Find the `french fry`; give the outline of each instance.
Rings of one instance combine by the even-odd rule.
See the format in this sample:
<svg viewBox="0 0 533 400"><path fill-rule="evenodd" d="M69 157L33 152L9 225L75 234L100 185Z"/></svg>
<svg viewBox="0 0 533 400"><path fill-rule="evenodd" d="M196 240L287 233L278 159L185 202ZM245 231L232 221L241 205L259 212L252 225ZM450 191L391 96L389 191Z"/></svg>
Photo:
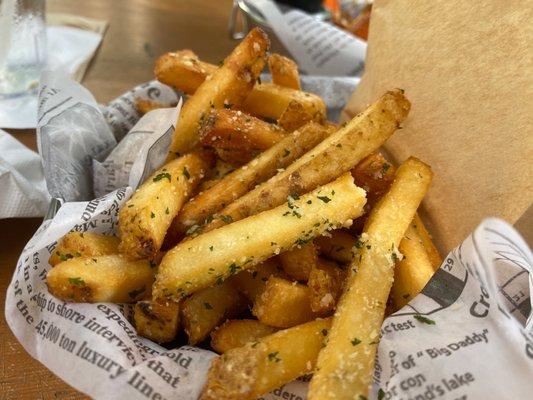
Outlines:
<svg viewBox="0 0 533 400"><path fill-rule="evenodd" d="M174 302L169 301L164 303L157 301L146 300L137 302L134 308L134 320L137 333L142 336L158 343L166 343L172 341L175 337L178 331L179 325L179 304Z"/></svg>
<svg viewBox="0 0 533 400"><path fill-rule="evenodd" d="M314 121L318 123L325 124L325 115L319 113L311 114L307 112L303 104L295 100L293 100L288 104L286 108L278 119L277 124L287 132L292 132L298 129L303 126L309 122Z"/></svg>
<svg viewBox="0 0 533 400"><path fill-rule="evenodd" d="M244 166L227 175L211 188L198 195L186 204L180 212L177 219L173 222L171 230L175 232L185 233L191 226L203 224L205 220L226 206L252 189L258 184L273 176L279 169L285 167L312 148L329 135L329 130L317 124L312 123L290 134L281 141Z"/></svg>
<svg viewBox="0 0 533 400"><path fill-rule="evenodd" d="M225 109L221 110L213 110L209 114L203 121L199 131L200 142L203 146L228 150L244 150L248 152L253 152L266 150L284 138L287 134L283 130L276 125L268 123L239 111Z"/></svg>
<svg viewBox="0 0 533 400"><path fill-rule="evenodd" d="M418 214L416 214L413 220L413 226L416 230L429 258L430 262L433 267L435 271L440 268L442 262L442 258L439 253L439 252L434 244L430 235L423 223Z"/></svg>
<svg viewBox="0 0 533 400"><path fill-rule="evenodd" d="M154 271L151 267L151 263L147 260L130 261L121 255L104 255L102 256L76 257L58 264L48 272L46 280L49 292L56 297L64 301L93 303L98 302L131 303L149 297L154 279Z"/></svg>
<svg viewBox="0 0 533 400"><path fill-rule="evenodd" d="M314 148L295 161L286 169L241 197L222 210L219 214L231 217L235 221L282 204L288 195L304 193L322 184L329 182L352 168L362 159L379 147L395 130L401 121L406 117L410 107L410 103L404 96L401 90L389 91L363 112L355 117L342 128L325 139ZM224 225L224 220L216 219L204 228L204 232Z"/></svg>
<svg viewBox="0 0 533 400"><path fill-rule="evenodd" d="M273 53L268 57L268 64L269 70L272 76L272 82L280 86L287 87L298 90L301 90L299 73L296 63L292 60L279 54Z"/></svg>
<svg viewBox="0 0 533 400"><path fill-rule="evenodd" d="M410 157L398 170L394 182L389 190L371 212L360 240L364 243L350 268L345 290L339 301L326 346L321 350L317 363L317 369L311 381L308 398L312 400L367 398L374 368L374 361L386 304L394 276L394 262L398 257L397 248L429 186L432 176L431 169L419 160Z"/></svg>
<svg viewBox="0 0 533 400"><path fill-rule="evenodd" d="M302 104L304 110L315 118L323 120L326 115L326 107L324 101L317 95L269 83L256 84L242 107L243 111L249 112L254 115L277 120L292 101ZM155 75L159 81L186 93L192 95L204 81L216 71L216 66L202 61L190 51L163 54L156 62Z"/></svg>
<svg viewBox="0 0 533 400"><path fill-rule="evenodd" d="M193 292L220 282L242 270L249 268L275 255L312 240L327 230L350 224L352 218L359 216L365 201L364 191L353 184L353 178L347 173L338 179L298 198L289 197L288 202L280 206L196 237L181 243L167 252L159 266L159 270L153 290L156 298L168 296L177 300Z"/></svg>
<svg viewBox="0 0 533 400"><path fill-rule="evenodd" d="M135 107L140 114L143 115L147 114L147 113L156 109L166 108L173 107L173 105L171 104L167 104L149 100L137 98L136 100L135 98Z"/></svg>
<svg viewBox="0 0 533 400"><path fill-rule="evenodd" d="M313 116L313 120L318 119L324 120L326 115L326 107L324 101L317 95L292 89L269 83L257 84L245 100L241 107L245 111L253 115L259 116L276 120L281 116L291 102L295 101L301 104L304 108L305 112Z"/></svg>
<svg viewBox="0 0 533 400"><path fill-rule="evenodd" d="M288 329L282 330L241 347L229 350L221 356L213 360L208 375L200 400L253 400L293 380L302 375L312 372L319 352L325 340L331 323L330 319L319 319Z"/></svg>
<svg viewBox="0 0 533 400"><path fill-rule="evenodd" d="M255 266L240 272L230 280L236 289L252 302L256 299L257 296L261 294L265 287L268 280L271 276L284 276L280 266L275 258L270 258Z"/></svg>
<svg viewBox="0 0 533 400"><path fill-rule="evenodd" d="M243 320L228 320L218 328L211 332L211 347L219 353L224 353L231 349L241 347L249 342L253 342L261 338L269 335L277 331L277 329L264 324L256 320L245 319Z"/></svg>
<svg viewBox="0 0 533 400"><path fill-rule="evenodd" d="M192 153L170 162L158 170L143 183L121 209L119 213L119 235L121 239L119 247L120 252L130 258L135 259L150 258L154 257L161 247L167 230L183 204L189 197L200 180L204 175L209 165L209 156L205 153Z"/></svg>
<svg viewBox="0 0 533 400"><path fill-rule="evenodd" d="M396 171L396 168L391 164L379 153L372 153L366 157L351 170L352 174L357 185L361 187L367 191L370 204L369 209L371 209L376 202L380 198L387 192L394 179Z"/></svg>
<svg viewBox="0 0 533 400"><path fill-rule="evenodd" d="M195 293L183 301L182 306L182 323L189 339L189 344L196 344L205 339L214 328L227 318L231 318L235 317L241 312L245 305L238 293L229 282L225 282L220 285L206 288Z"/></svg>
<svg viewBox="0 0 533 400"><path fill-rule="evenodd" d="M327 258L343 264L350 264L354 256L355 246L357 242L354 236L343 230L335 230L324 236L317 237L314 242L316 245L320 254Z"/></svg>
<svg viewBox="0 0 533 400"><path fill-rule="evenodd" d="M177 122L167 158L168 161L191 150L198 143L198 129L201 122L212 109L223 109L225 104L232 104L237 106L241 104L253 87L266 62L266 54L270 44L267 35L259 28L253 28L248 34L226 59L222 65L199 86L194 95L190 97L183 107Z"/></svg>
<svg viewBox="0 0 533 400"><path fill-rule="evenodd" d="M63 261L76 257L105 255L118 253L119 240L117 237L98 234L90 232L71 232L61 238L49 259L49 263L52 267Z"/></svg>
<svg viewBox="0 0 533 400"><path fill-rule="evenodd" d="M318 262L317 249L313 243L308 243L304 245L280 254L279 257L283 270L292 278L299 281L307 281L311 270Z"/></svg>
<svg viewBox="0 0 533 400"><path fill-rule="evenodd" d="M165 53L156 60L155 65L154 72L157 80L173 87L190 95L194 94L198 87L203 83L207 76L211 75L217 70L216 66L202 61L198 59L197 55L190 50L183 50L175 52Z"/></svg>
<svg viewBox="0 0 533 400"><path fill-rule="evenodd" d="M355 183L366 191L368 200L365 206L365 214L371 210L374 205L388 189L392 183L397 169L391 164L379 153L373 153L367 157L362 161L351 171L354 178ZM423 244L435 271L441 266L442 259L420 217L416 213L413 222L416 229L417 233ZM363 227L366 218L364 216L355 221L350 230L356 230Z"/></svg>
<svg viewBox="0 0 533 400"><path fill-rule="evenodd" d="M312 268L309 274L309 278L307 284L310 290L310 305L313 312L324 315L334 310L338 299L341 294L345 273L336 263L328 260L320 259Z"/></svg>
<svg viewBox="0 0 533 400"><path fill-rule="evenodd" d="M426 251L422 240L415 227L414 221L409 226L399 246L399 250L403 257L402 259L397 261L394 271L394 282L391 289L391 296L395 310L400 309L419 293L435 273L429 257Z"/></svg>
<svg viewBox="0 0 533 400"><path fill-rule="evenodd" d="M310 297L311 299L311 290L305 285L294 282L278 277L272 276L268 280L263 290L256 298L252 309L252 313L258 320L267 325L279 328L286 328L298 325L312 320L324 314L315 313L311 308Z"/></svg>

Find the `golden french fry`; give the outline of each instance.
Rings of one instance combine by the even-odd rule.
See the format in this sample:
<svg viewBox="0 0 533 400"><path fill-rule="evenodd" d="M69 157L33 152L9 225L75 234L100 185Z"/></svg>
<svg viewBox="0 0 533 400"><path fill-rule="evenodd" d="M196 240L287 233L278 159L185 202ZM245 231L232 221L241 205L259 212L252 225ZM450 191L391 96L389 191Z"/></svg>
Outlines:
<svg viewBox="0 0 533 400"><path fill-rule="evenodd" d="M399 246L399 251L403 255L402 259L397 261L394 271L394 282L391 289L391 296L394 306L394 310L398 310L419 294L424 287L434 274L434 270L421 238L417 230L413 221L409 226Z"/></svg>
<svg viewBox="0 0 533 400"><path fill-rule="evenodd" d="M188 336L190 344L196 344L205 339L214 328L227 318L232 318L237 316L242 310L245 304L240 297L238 293L229 282L225 282L220 285L206 288L195 293L183 301L182 306L182 324Z"/></svg>
<svg viewBox="0 0 533 400"><path fill-rule="evenodd" d="M136 100L135 98L135 107L140 114L142 115L146 114L151 111L157 109L165 108L169 108L174 106L173 104L169 104L157 102L155 101L137 98Z"/></svg>
<svg viewBox="0 0 533 400"><path fill-rule="evenodd" d="M283 272L276 259L274 258L270 258L259 264L246 270L242 271L232 278L231 281L235 288L247 298L253 302L258 295L262 293L270 276L284 276Z"/></svg>
<svg viewBox="0 0 533 400"><path fill-rule="evenodd" d="M442 262L442 258L439 253L439 252L434 244L430 235L423 223L418 214L416 214L413 220L413 226L416 230L421 240L426 251L432 266L435 271L440 268Z"/></svg>
<svg viewBox="0 0 533 400"><path fill-rule="evenodd" d="M272 82L278 85L298 90L301 90L299 74L297 64L292 60L279 54L273 53L268 57L268 64L269 70L272 76Z"/></svg>
<svg viewBox="0 0 533 400"><path fill-rule="evenodd" d="M324 315L334 310L338 299L341 294L345 273L335 262L322 259L320 259L312 268L309 274L309 278L307 284L310 290L310 305L313 312Z"/></svg>
<svg viewBox="0 0 533 400"><path fill-rule="evenodd" d="M353 258L356 248L357 242L354 236L343 230L335 230L324 236L317 237L314 242L317 247L320 254L327 258L343 264L350 264Z"/></svg>
<svg viewBox="0 0 533 400"><path fill-rule="evenodd" d="M245 111L254 115L277 120L285 111L291 102L295 101L303 106L305 112L313 116L313 119L325 120L326 112L326 107L324 101L318 96L314 94L276 85L272 83L257 84L245 100L241 107Z"/></svg>
<svg viewBox="0 0 533 400"><path fill-rule="evenodd" d="M203 234L181 243L166 253L162 260L153 290L156 298L168 296L177 300L200 289L219 283L241 271L251 267L277 254L312 240L327 230L335 229L351 223L351 219L359 216L365 201L364 191L353 184L353 177L348 173L336 180L300 197L289 197L287 203L272 209Z"/></svg>
<svg viewBox="0 0 533 400"><path fill-rule="evenodd" d="M235 221L282 204L288 195L304 193L322 184L329 182L355 166L359 161L378 148L386 139L392 135L401 121L406 117L410 107L410 103L404 96L402 90L395 90L386 93L363 112L355 117L342 128L325 139L314 148L295 161L286 169L241 197L219 212L219 214L228 216ZM225 224L224 220L216 219L205 227L204 231L215 229Z"/></svg>
<svg viewBox="0 0 533 400"><path fill-rule="evenodd" d="M278 125L282 128L287 132L292 132L298 129L303 126L309 122L314 121L318 123L325 124L325 115L318 113L312 114L307 111L306 110L303 104L295 100L293 100L288 104L286 108L280 116L277 121Z"/></svg>
<svg viewBox="0 0 533 400"><path fill-rule="evenodd" d="M308 398L312 400L367 398L374 368L374 361L386 304L394 276L394 262L399 257L398 246L428 188L432 178L431 168L415 158L410 158L399 167L393 185L373 209L368 219L360 239L363 243L350 268L346 287L339 301L326 346L321 350L317 363L317 369L311 381Z"/></svg>
<svg viewBox="0 0 533 400"><path fill-rule="evenodd" d="M113 236L109 236L88 232L71 232L60 239L49 259L49 264L53 266L63 261L76 257L105 255L118 253L119 238Z"/></svg>
<svg viewBox="0 0 533 400"><path fill-rule="evenodd" d="M119 213L119 233L121 240L119 247L120 252L130 258L135 259L149 258L154 257L161 247L167 230L183 204L191 195L200 180L206 172L210 161L207 153L191 153L168 163L158 170L143 183L121 209Z"/></svg>
<svg viewBox="0 0 533 400"><path fill-rule="evenodd" d="M252 313L259 321L270 326L281 328L286 328L298 325L307 322L324 315L314 312L311 308L311 291L308 286L277 277L271 276L268 280L262 292L255 298Z"/></svg>
<svg viewBox="0 0 533 400"><path fill-rule="evenodd" d="M261 338L271 334L277 331L277 329L264 324L256 320L245 319L243 320L228 320L218 328L211 332L211 347L219 353L224 353L231 349L244 346L246 343L255 341Z"/></svg>
<svg viewBox="0 0 533 400"><path fill-rule="evenodd" d="M282 330L240 347L229 350L221 356L213 360L200 400L253 400L293 380L302 375L312 372L319 352L322 347L331 324L330 319L319 319L288 329Z"/></svg>
<svg viewBox="0 0 533 400"><path fill-rule="evenodd" d="M365 206L365 213L369 212L375 204L390 187L394 179L396 168L391 164L379 153L373 153L367 157L362 161L351 171L356 184L367 192L367 203ZM432 265L435 271L440 267L442 260L439 253L434 244L420 217L416 214L413 221L413 226L416 230L423 243ZM350 230L362 228L366 219L364 216L356 220Z"/></svg>
<svg viewBox="0 0 533 400"><path fill-rule="evenodd" d="M179 325L179 304L171 301L163 302L147 300L145 301L140 301L135 304L133 316L137 333L142 336L158 343L166 343L172 341L175 337L178 331Z"/></svg>
<svg viewBox="0 0 533 400"><path fill-rule="evenodd" d="M281 141L244 166L227 175L208 190L200 194L184 205L177 218L173 223L171 228L172 232L184 233L194 225L201 225L216 213L229 204L252 189L258 184L273 176L280 168L284 168L328 136L329 130L317 124L312 123L290 134Z"/></svg>
<svg viewBox="0 0 533 400"><path fill-rule="evenodd" d="M216 70L217 66L199 60L196 54L189 50L184 50L175 52L165 53L156 60L155 65L154 72L157 80L186 93L192 95L204 81L206 77L212 75Z"/></svg>
<svg viewBox="0 0 533 400"><path fill-rule="evenodd" d="M291 102L295 101L303 106L305 112L313 116L313 120L324 120L326 115L326 106L322 99L317 95L269 83L255 85L251 92L242 109L255 115L276 120L280 117ZM189 51L183 51L172 53L166 53L157 60L155 70L156 78L161 82L186 93L192 95L204 81L216 71L216 66L202 61L193 53Z"/></svg>
<svg viewBox="0 0 533 400"><path fill-rule="evenodd" d="M220 149L231 150L244 150L250 152L262 151L268 149L281 140L286 136L286 132L276 125L268 123L255 117L246 114L241 111L225 109L221 110L212 110L204 120L199 130L200 143L204 146Z"/></svg>
<svg viewBox="0 0 533 400"><path fill-rule="evenodd" d="M98 302L131 303L149 297L154 279L154 271L149 260L130 261L121 255L104 255L102 256L76 257L58 264L48 272L46 280L49 292L56 297L65 301L94 303Z"/></svg>
<svg viewBox="0 0 533 400"><path fill-rule="evenodd" d="M317 249L313 243L308 243L304 245L280 254L279 257L282 267L289 277L299 281L307 281L311 270L318 262Z"/></svg>
<svg viewBox="0 0 533 400"><path fill-rule="evenodd" d="M178 119L170 147L167 161L172 159L191 150L198 143L198 126L212 109L222 109L226 104L240 105L253 87L266 62L266 56L270 43L266 34L259 28L253 28L242 41L225 60L223 64L207 79L197 89L184 105Z"/></svg>

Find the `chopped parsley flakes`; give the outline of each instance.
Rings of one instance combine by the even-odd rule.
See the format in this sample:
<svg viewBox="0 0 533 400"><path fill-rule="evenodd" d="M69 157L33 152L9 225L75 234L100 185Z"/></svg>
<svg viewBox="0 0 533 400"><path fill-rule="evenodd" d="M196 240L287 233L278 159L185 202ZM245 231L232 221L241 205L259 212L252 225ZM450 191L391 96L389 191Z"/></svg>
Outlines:
<svg viewBox="0 0 533 400"><path fill-rule="evenodd" d="M74 277L76 278L68 278L69 283L78 286L85 286L85 283L83 279L79 277Z"/></svg>
<svg viewBox="0 0 533 400"><path fill-rule="evenodd" d="M430 325L434 325L436 324L435 321L432 320L426 317L419 314L415 314L414 317L416 319L420 322L423 323Z"/></svg>
<svg viewBox="0 0 533 400"><path fill-rule="evenodd" d="M170 173L166 172L163 172L157 175L153 178L153 182L156 182L166 178L167 180L168 178L169 182L171 181L171 177Z"/></svg>

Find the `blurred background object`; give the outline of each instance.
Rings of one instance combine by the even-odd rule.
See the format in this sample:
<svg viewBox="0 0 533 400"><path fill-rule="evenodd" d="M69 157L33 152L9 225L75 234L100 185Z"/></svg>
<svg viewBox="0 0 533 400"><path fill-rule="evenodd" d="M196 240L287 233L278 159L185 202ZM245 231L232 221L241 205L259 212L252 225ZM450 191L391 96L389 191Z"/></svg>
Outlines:
<svg viewBox="0 0 533 400"><path fill-rule="evenodd" d="M327 21L360 38L366 41L368 34L368 28L373 0L275 0L279 8L284 12L293 8L301 10L311 15L321 21ZM233 7L229 23L229 29L230 37L236 40L240 40L251 29L255 26L259 26L271 33L272 28L266 19L254 4L255 0L233 0ZM273 51L287 53L277 38L271 38Z"/></svg>
<svg viewBox="0 0 533 400"><path fill-rule="evenodd" d="M46 43L45 18L45 0L0 0L0 98L14 97L36 90L40 73L46 63L47 50Z"/></svg>

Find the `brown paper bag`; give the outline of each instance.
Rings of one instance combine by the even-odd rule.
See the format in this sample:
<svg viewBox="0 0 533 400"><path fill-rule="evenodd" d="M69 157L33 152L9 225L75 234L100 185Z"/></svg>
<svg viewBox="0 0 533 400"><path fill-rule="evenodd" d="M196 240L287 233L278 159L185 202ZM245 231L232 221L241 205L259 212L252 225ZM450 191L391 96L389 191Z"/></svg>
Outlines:
<svg viewBox="0 0 533 400"><path fill-rule="evenodd" d="M492 0L481 2L465 2L450 0L418 1L378 0L373 4L365 72L361 83L352 97L344 113L345 118L351 117L389 88L402 87L412 103L411 113L403 126L385 145L385 151L397 164L412 154L433 166L436 176L434 182L421 210L439 248L444 254L462 241L484 217L497 216L515 224L532 203L533 115L533 7L529 2ZM531 211L522 227L532 228Z"/></svg>

